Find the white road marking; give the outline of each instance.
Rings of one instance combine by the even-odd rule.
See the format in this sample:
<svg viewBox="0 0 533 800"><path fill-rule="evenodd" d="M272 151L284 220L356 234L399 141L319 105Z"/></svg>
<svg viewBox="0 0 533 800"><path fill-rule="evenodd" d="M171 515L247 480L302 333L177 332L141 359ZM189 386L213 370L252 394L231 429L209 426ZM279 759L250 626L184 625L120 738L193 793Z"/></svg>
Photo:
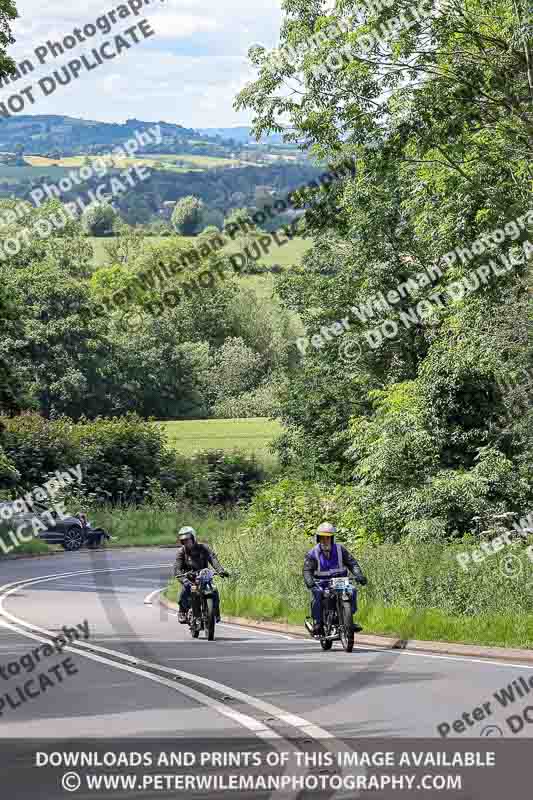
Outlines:
<svg viewBox="0 0 533 800"><path fill-rule="evenodd" d="M166 587L162 587L153 591L145 597L144 602L144 604L151 605L152 605L152 598L161 593Z"/></svg>
<svg viewBox="0 0 533 800"><path fill-rule="evenodd" d="M331 733L299 716L226 685L185 671L172 669L159 664L134 658L126 654L79 640L73 648L65 648L87 657L127 671L131 671L170 686L178 691L187 689L185 693L201 702L203 697L207 703L218 710L223 709L227 717L229 711L225 706L193 689L183 686L176 687L175 683L142 671L142 666L154 668L162 672L186 679L214 690L254 708L300 731L306 736L319 740L336 738ZM51 581L82 573L67 573L44 576L19 581L0 587L0 614L16 625L50 635L54 635L51 631L32 624L13 615L4 608L4 601L22 586ZM124 664L118 664L104 657L95 655L94 651L115 657L134 665L130 667ZM144 568L142 567L128 567L126 568L112 568L91 571L95 573L122 571ZM277 734L264 726L266 730L265 738L282 738ZM241 715L250 722L244 727L257 726L261 724L252 718ZM18 630L20 634L39 638L34 635ZM233 716L241 712L232 711ZM12 625L5 625L16 630ZM264 735L256 730L259 736Z"/></svg>
<svg viewBox="0 0 533 800"><path fill-rule="evenodd" d="M143 677L172 689L193 699L246 728L261 738L269 740L282 738L278 734L266 725L247 715L227 707L204 694L192 688L180 685L176 685L175 681L154 675L139 668L122 664L118 664L114 661L92 653L82 652L77 648L66 646L62 651L68 651L97 662ZM7 626L21 635L43 643L49 643L48 639L26 631L21 631L14 626L6 623ZM49 633L44 629L38 628L36 629Z"/></svg>
<svg viewBox="0 0 533 800"><path fill-rule="evenodd" d="M496 660L489 657L485 658L478 658L467 656L456 656L452 655L417 652L400 648L392 648L366 645L358 643L356 638L356 648L363 650L376 650L376 647L380 651L409 656L419 657L431 659L440 659L464 662L483 664L495 667L509 667L533 670L533 664L514 663Z"/></svg>
<svg viewBox="0 0 533 800"><path fill-rule="evenodd" d="M298 641L295 637L271 631L265 631L247 626L221 622L220 625L223 627L227 627L236 629L250 633L260 634L273 636L287 640L292 641Z"/></svg>

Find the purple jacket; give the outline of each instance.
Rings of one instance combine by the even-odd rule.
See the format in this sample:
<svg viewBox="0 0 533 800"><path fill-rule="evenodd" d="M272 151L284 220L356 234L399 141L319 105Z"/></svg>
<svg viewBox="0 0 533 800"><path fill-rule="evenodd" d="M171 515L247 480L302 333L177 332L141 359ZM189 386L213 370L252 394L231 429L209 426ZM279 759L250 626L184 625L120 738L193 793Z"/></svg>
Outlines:
<svg viewBox="0 0 533 800"><path fill-rule="evenodd" d="M304 563L303 574L304 580L308 588L312 588L316 581L326 580L333 577L342 577L347 575L349 570L356 577L362 577L363 575L360 565L347 550L343 545L337 544L333 544L329 560L319 544L318 544L306 554Z"/></svg>

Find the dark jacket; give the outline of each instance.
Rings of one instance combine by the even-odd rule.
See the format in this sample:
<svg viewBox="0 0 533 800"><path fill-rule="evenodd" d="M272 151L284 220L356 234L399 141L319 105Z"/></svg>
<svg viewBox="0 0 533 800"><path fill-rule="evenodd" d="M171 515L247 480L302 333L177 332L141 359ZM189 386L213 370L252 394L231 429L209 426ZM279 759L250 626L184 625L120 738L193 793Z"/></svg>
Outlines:
<svg viewBox="0 0 533 800"><path fill-rule="evenodd" d="M224 571L215 554L207 545L196 542L188 553L184 546L178 546L177 553L174 569L174 576L182 575L183 573L199 571L211 565L216 572L222 572ZM182 577L177 579L183 584L186 578Z"/></svg>
<svg viewBox="0 0 533 800"><path fill-rule="evenodd" d="M314 586L315 582L314 576L319 566L318 562L314 553L311 549L306 555L304 562L303 575L306 586L310 589ZM356 578L363 577L363 573L359 564L347 550L344 546L341 545L343 564Z"/></svg>

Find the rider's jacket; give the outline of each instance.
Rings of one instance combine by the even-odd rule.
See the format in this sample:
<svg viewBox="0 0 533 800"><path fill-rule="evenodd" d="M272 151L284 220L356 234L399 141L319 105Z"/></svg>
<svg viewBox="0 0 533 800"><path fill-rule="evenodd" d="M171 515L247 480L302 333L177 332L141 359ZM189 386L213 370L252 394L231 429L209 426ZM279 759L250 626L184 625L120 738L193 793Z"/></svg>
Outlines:
<svg viewBox="0 0 533 800"><path fill-rule="evenodd" d="M353 573L355 577L362 577L362 571L360 565L342 545L338 544L333 545L329 559L319 543L306 554L304 563L303 574L304 580L308 588L312 588L316 581L324 581L334 577L340 577L347 576L348 570Z"/></svg>
<svg viewBox="0 0 533 800"><path fill-rule="evenodd" d="M188 553L183 545L178 547L174 570L174 577L187 572L199 571L211 565L216 572L221 572L223 569L214 552L207 545L196 542ZM182 584L186 578L177 578Z"/></svg>

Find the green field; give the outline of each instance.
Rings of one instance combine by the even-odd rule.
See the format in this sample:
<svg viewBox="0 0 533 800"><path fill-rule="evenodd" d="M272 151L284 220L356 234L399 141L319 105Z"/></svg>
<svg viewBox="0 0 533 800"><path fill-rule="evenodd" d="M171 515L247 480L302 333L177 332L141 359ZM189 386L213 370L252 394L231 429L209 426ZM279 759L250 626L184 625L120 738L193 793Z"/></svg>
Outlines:
<svg viewBox="0 0 533 800"><path fill-rule="evenodd" d="M297 238L280 247L274 246L267 255L260 259L260 263L269 266L279 264L283 267L301 263L304 254L311 246L310 241L301 238ZM104 247L105 243L111 241L113 237L89 237L94 249L93 263L97 266L103 266L109 262ZM181 237L155 236L146 238L149 247L171 242L179 242L194 248L196 237ZM228 252L236 252L239 248L237 243L233 242L227 248Z"/></svg>
<svg viewBox="0 0 533 800"><path fill-rule="evenodd" d="M105 249L105 245L113 241L114 237L88 237L94 251L93 260L95 267L101 267L109 264L109 258ZM192 246L194 242L194 237L189 237L175 236L170 237L166 236L154 236L152 237L146 237L145 241L148 245L153 247L171 242L177 242L181 244Z"/></svg>
<svg viewBox="0 0 533 800"><path fill-rule="evenodd" d="M88 157L91 161L97 159L108 163L112 160L116 168L123 169L137 165L142 165L158 169L169 169L173 171L185 172L197 169L209 169L217 167L236 166L240 164L238 160L227 158L186 154L154 154L154 155L125 158L110 156ZM26 162L31 165L32 174L35 169L45 169L47 173L55 164L62 168L78 168L85 165L87 157L83 155L60 158L56 160L40 156L25 156ZM184 161L184 166L176 166L175 161ZM14 170L23 170L29 168L21 167L10 167Z"/></svg>
<svg viewBox="0 0 533 800"><path fill-rule="evenodd" d="M300 264L305 253L311 248L311 241L301 238L296 238L280 246L274 242L268 254L261 258L259 263L269 266L273 266L274 264L278 264L283 267ZM238 240L227 246L227 252L235 252L241 249Z"/></svg>
<svg viewBox="0 0 533 800"><path fill-rule="evenodd" d="M46 176L50 178L52 181L56 182L68 174L68 169L64 167L49 167L29 166L25 167L19 166L10 166L0 164L0 183L17 183L23 180L33 181L34 179Z"/></svg>
<svg viewBox="0 0 533 800"><path fill-rule="evenodd" d="M169 445L176 451L185 455L189 455L197 451L209 449L239 450L248 454L254 454L262 461L272 461L272 455L267 449L272 440L281 433L281 426L278 422L264 418L239 419L221 419L162 422L156 423L165 431Z"/></svg>

